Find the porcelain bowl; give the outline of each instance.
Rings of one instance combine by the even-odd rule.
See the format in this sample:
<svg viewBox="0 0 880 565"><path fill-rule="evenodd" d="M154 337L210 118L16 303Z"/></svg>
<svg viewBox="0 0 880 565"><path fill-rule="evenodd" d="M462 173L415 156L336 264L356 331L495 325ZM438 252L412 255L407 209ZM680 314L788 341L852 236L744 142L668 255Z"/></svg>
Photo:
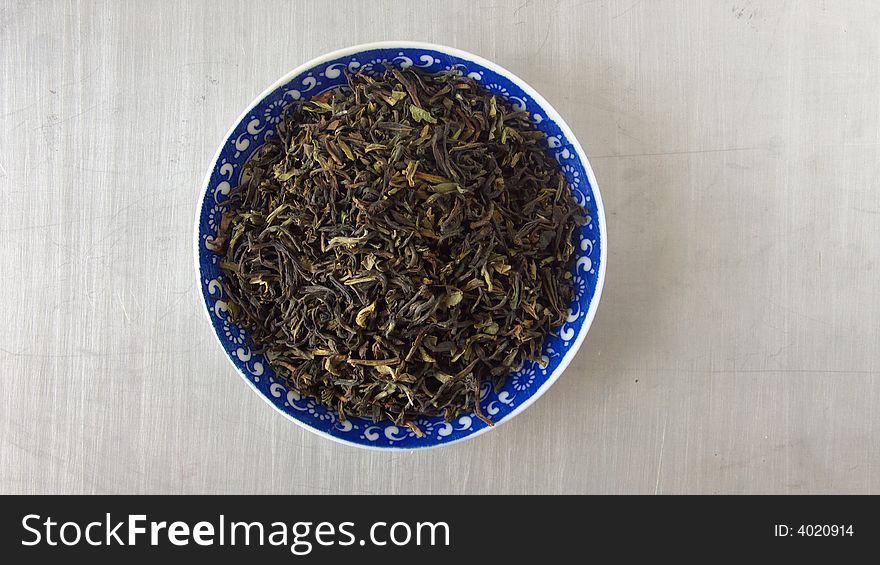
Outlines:
<svg viewBox="0 0 880 565"><path fill-rule="evenodd" d="M559 378L584 340L596 312L604 280L607 249L605 219L596 180L584 152L568 126L544 98L516 75L478 56L449 47L411 42L384 42L346 48L316 58L295 69L260 94L239 117L224 138L208 170L197 205L194 238L196 271L205 311L221 347L243 379L270 405L294 422L315 433L340 442L361 447L385 449L415 449L451 444L498 427L526 409ZM286 106L344 84L346 71L379 69L385 60L401 67L413 66L432 72L455 68L476 80L490 91L531 112L534 125L547 134L548 151L557 159L578 201L588 210L591 221L575 234L577 256L572 272L576 293L566 321L557 334L546 339L541 363L528 363L522 370L509 376L502 390L495 392L487 383L481 390L481 408L496 424L491 427L472 415L464 415L449 423L437 417L416 420L425 437L417 437L409 428L358 418L341 421L335 412L288 388L276 375L263 355L255 354L248 345L247 333L231 322L218 264L219 256L207 248L206 241L216 235L222 212L220 205L239 180L243 164L270 137Z"/></svg>

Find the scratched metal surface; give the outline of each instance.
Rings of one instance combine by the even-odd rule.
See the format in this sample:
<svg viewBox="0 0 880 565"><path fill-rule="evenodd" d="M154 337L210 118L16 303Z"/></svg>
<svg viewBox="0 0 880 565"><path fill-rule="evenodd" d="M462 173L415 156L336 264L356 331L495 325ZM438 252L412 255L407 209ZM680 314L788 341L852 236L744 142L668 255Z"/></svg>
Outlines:
<svg viewBox="0 0 880 565"><path fill-rule="evenodd" d="M266 2L6 2L0 6L0 384L0 493L809 493L880 493L880 209L880 4L866 1L694 1ZM569 370L545 397L508 425L462 445L420 453L376 453L340 446L311 435L270 410L235 373L217 346L201 311L192 272L191 227L196 196L208 162L233 118L264 87L312 56L346 45L393 38L434 41L476 52L514 71L541 91L567 119L592 159L607 208L610 248L606 289L593 329Z"/></svg>

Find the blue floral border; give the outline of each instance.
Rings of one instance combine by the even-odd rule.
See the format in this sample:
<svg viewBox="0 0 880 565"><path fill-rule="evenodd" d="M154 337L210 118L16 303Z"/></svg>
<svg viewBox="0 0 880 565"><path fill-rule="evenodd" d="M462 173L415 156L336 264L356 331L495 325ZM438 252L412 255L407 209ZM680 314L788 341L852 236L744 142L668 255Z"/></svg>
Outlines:
<svg viewBox="0 0 880 565"><path fill-rule="evenodd" d="M210 176L198 218L198 264L201 290L216 335L235 366L269 402L288 415L310 427L345 441L372 447L388 447L408 449L438 445L466 437L487 426L471 414L448 423L439 417L421 419L416 422L426 435L419 438L409 429L386 422L375 424L367 419L353 418L343 423L334 412L286 387L276 376L266 359L250 350L245 332L230 321L228 306L224 299L217 254L206 248L206 241L216 236L222 212L219 206L238 181L243 164L273 131L285 106L295 101L306 99L345 83L345 71L380 69L383 62L390 61L401 67L415 66L433 72L456 67L518 107L528 110L536 127L547 134L549 149L560 163L578 201L588 210L593 221L580 230L577 260L572 271L577 295L559 335L546 340L541 363L529 363L519 372L509 377L503 389L496 393L486 384L481 391L481 408L496 422L501 422L531 397L550 379L579 334L594 296L600 269L600 236L597 207L588 175L574 147L557 123L548 118L543 108L517 85L504 76L473 61L429 49L404 48L366 50L322 63L293 78L267 95L239 122L223 145Z"/></svg>

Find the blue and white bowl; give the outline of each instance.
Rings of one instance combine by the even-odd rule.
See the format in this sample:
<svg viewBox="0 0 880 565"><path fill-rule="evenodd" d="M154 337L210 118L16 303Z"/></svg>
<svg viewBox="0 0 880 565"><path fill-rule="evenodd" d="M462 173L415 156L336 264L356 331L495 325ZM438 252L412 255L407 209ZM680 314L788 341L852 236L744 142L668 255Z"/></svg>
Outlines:
<svg viewBox="0 0 880 565"><path fill-rule="evenodd" d="M345 70L380 69L385 60L402 67L413 66L432 72L455 68L532 114L535 126L547 134L549 149L559 162L579 202L588 210L591 221L578 232L577 259L573 269L576 299L572 302L566 322L558 331L558 337L548 337L544 346L542 364L531 363L508 378L503 389L496 393L487 383L481 391L481 407L497 426L513 418L540 397L564 371L584 339L594 317L604 281L606 257L606 230L603 208L593 171L573 133L549 103L520 78L495 64L470 53L438 45L409 42L383 42L350 47L315 58L289 73L258 96L235 122L217 152L208 171L197 206L195 222L195 266L206 312L220 345L243 378L270 405L296 423L317 434L353 446L386 449L413 449L445 445L478 435L492 428L471 414L447 423L440 417L418 419L417 423L426 435L418 438L410 429L385 421L377 424L362 418L351 418L343 423L335 412L285 386L263 355L254 354L248 346L247 333L231 322L218 264L219 256L206 247L206 241L216 235L222 213L219 206L239 180L243 165L273 132L286 106L346 83Z"/></svg>

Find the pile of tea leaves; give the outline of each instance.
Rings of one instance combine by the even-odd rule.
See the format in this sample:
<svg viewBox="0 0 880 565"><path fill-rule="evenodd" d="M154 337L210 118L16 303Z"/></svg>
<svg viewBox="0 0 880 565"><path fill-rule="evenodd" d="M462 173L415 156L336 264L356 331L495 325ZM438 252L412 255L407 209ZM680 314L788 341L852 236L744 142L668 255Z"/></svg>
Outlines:
<svg viewBox="0 0 880 565"><path fill-rule="evenodd" d="M470 411L491 424L479 407L481 384L488 381L497 388L527 361L539 360L544 339L564 322L573 293L570 269L574 255L574 231L587 220L585 210L575 202L558 163L549 155L545 135L530 126L530 116L455 70L436 74L387 66L375 74L349 74L347 86L289 106L271 139L245 164L241 183L230 192L217 237L208 245L223 256L220 266L233 320L248 331L254 350L265 353L273 369L289 386L337 411L341 420L354 415L389 420L422 434L414 419L441 414L448 421Z"/></svg>

